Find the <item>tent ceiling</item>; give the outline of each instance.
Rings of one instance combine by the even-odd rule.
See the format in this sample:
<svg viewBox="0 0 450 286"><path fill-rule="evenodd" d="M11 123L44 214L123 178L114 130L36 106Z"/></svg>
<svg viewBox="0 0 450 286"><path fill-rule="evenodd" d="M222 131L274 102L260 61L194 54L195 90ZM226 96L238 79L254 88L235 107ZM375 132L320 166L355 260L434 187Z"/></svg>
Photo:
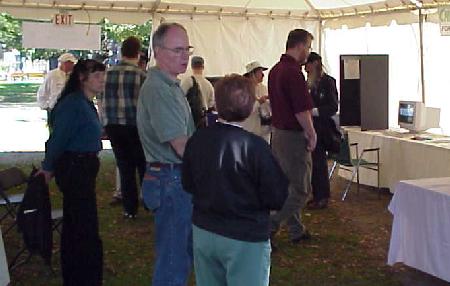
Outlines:
<svg viewBox="0 0 450 286"><path fill-rule="evenodd" d="M190 14L255 17L262 16L277 18L282 17L287 18L316 20L353 16L411 10L416 7L408 0L389 0L385 1L367 0L244 0L143 0L122 0L116 1L106 0L0 0L0 11L9 13L16 17L27 19L50 20L55 11L66 10L73 12L82 11L77 19L92 22L96 22L105 16L114 22L131 23L141 23L151 18L151 14L155 13L178 14ZM423 0L424 7L435 7L441 5L450 5L450 1L442 0Z"/></svg>

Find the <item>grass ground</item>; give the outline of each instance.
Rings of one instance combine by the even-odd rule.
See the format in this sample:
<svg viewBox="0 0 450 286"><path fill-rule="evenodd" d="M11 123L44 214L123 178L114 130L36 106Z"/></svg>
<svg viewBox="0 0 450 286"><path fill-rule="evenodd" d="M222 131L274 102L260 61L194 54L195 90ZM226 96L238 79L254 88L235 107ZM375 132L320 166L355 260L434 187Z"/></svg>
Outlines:
<svg viewBox="0 0 450 286"><path fill-rule="evenodd" d="M415 285L449 285L425 274L402 266L390 267L386 266L388 245L392 218L387 209L391 195L384 192L379 200L375 191L364 187L358 195L352 191L344 203L338 199L343 186L343 181L336 177L333 181L332 201L329 208L324 210L308 211L304 213L304 219L313 236L311 241L297 245L291 245L288 241L286 232L282 230L278 238L280 251L272 255L271 286L322 285ZM151 214L140 209L139 216L135 221L124 220L121 215L122 211L120 206L109 206L115 183L114 161L112 155L102 155L101 168L97 180L97 195L101 235L104 245L104 285L150 285L154 252L153 229L153 219ZM39 257L35 257L27 264L20 267L11 274L13 285L61 285L61 275L59 267L59 235L54 235L55 252L53 256L53 268L56 274L50 274ZM10 260L20 246L20 237L14 230L4 237L7 255ZM61 203L61 196L53 183L51 187L53 207L59 207ZM19 165L29 172L31 164L23 162ZM35 157L34 163L38 165L40 159ZM8 166L0 164L0 169ZM195 285L192 278L190 285Z"/></svg>
<svg viewBox="0 0 450 286"><path fill-rule="evenodd" d="M0 83L0 103L23 103L36 102L36 94L39 84L35 83Z"/></svg>
<svg viewBox="0 0 450 286"><path fill-rule="evenodd" d="M311 241L297 245L291 245L288 241L286 232L282 230L277 239L280 250L272 255L271 286L331 286L335 285L366 286L402 285L409 286L444 286L449 284L423 273L404 266L390 267L386 265L392 218L386 208L392 196L384 192L379 200L373 188L363 188L358 196L353 189L345 202L340 202L340 194L344 186L344 181L337 177L332 180L332 198L329 208L324 210L308 211L303 214L305 223L313 235ZM150 285L154 251L153 228L153 219L151 214L140 209L139 216L135 221L123 220L121 207L109 205L115 185L115 163L110 151L102 154L100 171L97 180L97 198L101 237L104 245L104 286L131 286ZM54 234L53 275L39 257L33 257L30 262L18 268L11 273L12 285L37 286L62 285L61 274L59 267L59 236ZM35 95L38 84L0 84L0 103L12 103L35 102ZM43 155L34 153L23 156L19 154L0 153L0 169L16 165L29 172L33 163L38 166ZM3 237L9 262L21 246L21 236L13 230ZM53 208L61 207L61 195L53 182L50 187ZM192 278L190 285L196 285Z"/></svg>

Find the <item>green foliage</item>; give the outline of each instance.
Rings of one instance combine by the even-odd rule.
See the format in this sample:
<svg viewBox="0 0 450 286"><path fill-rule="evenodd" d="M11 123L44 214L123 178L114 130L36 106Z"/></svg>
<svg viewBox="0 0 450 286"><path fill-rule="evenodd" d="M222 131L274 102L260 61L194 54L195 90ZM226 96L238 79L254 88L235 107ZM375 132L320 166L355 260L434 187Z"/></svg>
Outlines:
<svg viewBox="0 0 450 286"><path fill-rule="evenodd" d="M148 48L149 44L150 35L151 29L151 21L147 21L144 25L124 24L115 24L111 23L105 18L100 24L102 25L103 37L106 37L102 40L107 41L113 41L117 43L120 43L128 37L130 36L134 36L140 39L142 43L143 48Z"/></svg>
<svg viewBox="0 0 450 286"><path fill-rule="evenodd" d="M12 49L14 48L18 50L22 50L22 45L21 38L22 40L21 20L18 20L5 13L0 13L0 44L5 44L7 49Z"/></svg>
<svg viewBox="0 0 450 286"><path fill-rule="evenodd" d="M112 43L116 46L129 36L136 36L141 40L143 48L147 49L149 45L151 26L151 20L142 25L123 24L125 25L110 23L106 18L99 23L102 27L102 50L98 52L76 51L77 56L85 57L88 53L107 54L110 49L109 44ZM22 21L14 18L6 13L0 13L0 44L6 44L6 50L16 49L24 53L31 54L33 59L47 59L54 55L59 55L62 51L58 49L22 49L22 32L21 25Z"/></svg>

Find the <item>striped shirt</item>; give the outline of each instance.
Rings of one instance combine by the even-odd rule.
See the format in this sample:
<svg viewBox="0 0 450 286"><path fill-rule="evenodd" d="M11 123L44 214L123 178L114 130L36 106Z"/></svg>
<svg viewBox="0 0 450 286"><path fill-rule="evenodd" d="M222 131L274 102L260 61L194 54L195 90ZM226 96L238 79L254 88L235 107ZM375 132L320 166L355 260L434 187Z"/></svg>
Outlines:
<svg viewBox="0 0 450 286"><path fill-rule="evenodd" d="M103 125L104 126L111 124L126 125L136 126L136 109L140 88L145 79L146 74L135 64L129 61L125 61L123 60L116 65L109 68L106 73L106 81L104 94L100 95L98 99L99 100L100 118Z"/></svg>

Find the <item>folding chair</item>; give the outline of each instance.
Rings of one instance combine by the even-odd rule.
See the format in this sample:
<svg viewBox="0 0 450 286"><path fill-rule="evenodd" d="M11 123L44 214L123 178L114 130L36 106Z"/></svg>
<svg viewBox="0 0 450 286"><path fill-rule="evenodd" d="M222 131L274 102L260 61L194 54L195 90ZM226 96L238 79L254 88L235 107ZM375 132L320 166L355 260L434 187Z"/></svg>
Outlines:
<svg viewBox="0 0 450 286"><path fill-rule="evenodd" d="M7 208L7 213L2 217L10 216L14 218L14 224L9 227L7 231L17 224L17 217L20 205L23 201L25 193L22 193L8 196L4 191L12 189L17 186L23 185L29 182L29 178L25 175L23 171L15 167L1 171L0 172L0 194L3 198L0 202L0 206L3 202ZM62 222L63 213L62 209L58 209L54 210L51 210L51 230L60 233L60 226ZM9 265L10 271L23 264L28 262L33 253L29 253L27 257L21 261L18 261L21 256L27 249L25 244L14 257ZM37 169L34 169L30 176L33 176Z"/></svg>
<svg viewBox="0 0 450 286"><path fill-rule="evenodd" d="M350 189L352 183L356 175L357 181L357 191L359 194L360 184L359 172L360 168L368 169L377 172L377 180L378 196L379 198L381 193L380 184L380 148L374 148L364 149L359 155L358 143L349 143L348 134L344 134L341 143L340 148L340 152L337 154L331 154L330 158L334 161L329 174L329 179L331 179L336 168L338 167L344 171L348 171L352 173L351 178L348 182L345 189L342 197L342 201L344 201ZM376 161L369 161L365 159L365 155L372 152L376 152ZM354 146L355 150L356 158L352 158L350 148Z"/></svg>
<svg viewBox="0 0 450 286"><path fill-rule="evenodd" d="M4 231L5 236L16 224L16 216L18 207L22 201L24 196L24 192L13 194L7 194L10 192L17 189L17 187L23 185L27 182L27 178L23 171L15 167L10 168L6 169L0 171L0 207L4 207L5 211L0 218L0 223L2 223L5 219L9 217L13 219L13 223Z"/></svg>

